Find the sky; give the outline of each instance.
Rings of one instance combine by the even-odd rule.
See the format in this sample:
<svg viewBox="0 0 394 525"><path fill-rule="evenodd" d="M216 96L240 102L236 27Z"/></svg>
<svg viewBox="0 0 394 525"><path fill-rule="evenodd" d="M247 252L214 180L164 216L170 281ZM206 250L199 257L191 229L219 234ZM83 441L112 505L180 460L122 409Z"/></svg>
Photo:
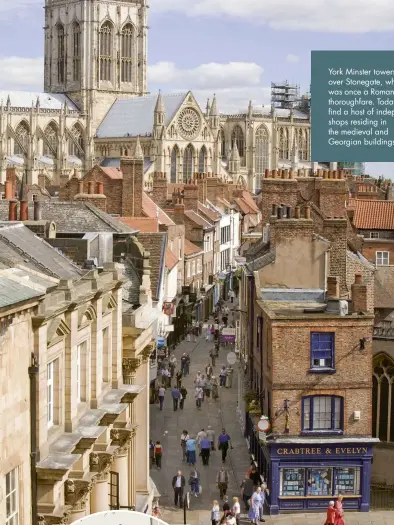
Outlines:
<svg viewBox="0 0 394 525"><path fill-rule="evenodd" d="M269 104L271 83L287 80L300 86L301 93L308 91L310 83L310 54L312 50L392 50L394 43L394 0L267 0L149 0L148 75L148 88L151 93L192 90L202 106L216 93L220 112L236 112L246 109L250 99L254 105ZM43 90L43 29L44 21L43 0L0 0L0 89ZM383 175L394 179L394 163L367 163L367 172L373 176Z"/></svg>

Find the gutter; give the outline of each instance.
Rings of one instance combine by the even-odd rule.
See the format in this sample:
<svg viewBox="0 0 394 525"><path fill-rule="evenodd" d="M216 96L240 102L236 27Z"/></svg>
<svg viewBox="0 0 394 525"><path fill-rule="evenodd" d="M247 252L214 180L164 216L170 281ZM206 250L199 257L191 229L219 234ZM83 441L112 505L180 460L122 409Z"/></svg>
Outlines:
<svg viewBox="0 0 394 525"><path fill-rule="evenodd" d="M38 457L37 446L36 426L37 416L37 380L39 369L37 357L32 352L31 357L31 365L28 367L28 371L30 383L30 459L31 481L31 521L32 525L38 525L37 500L37 477L36 466Z"/></svg>

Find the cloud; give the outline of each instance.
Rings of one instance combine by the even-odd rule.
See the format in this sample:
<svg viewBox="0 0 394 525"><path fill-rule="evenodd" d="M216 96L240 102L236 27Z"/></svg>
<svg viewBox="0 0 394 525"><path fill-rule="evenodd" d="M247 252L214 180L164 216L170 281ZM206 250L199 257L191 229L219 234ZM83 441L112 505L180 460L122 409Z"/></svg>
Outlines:
<svg viewBox="0 0 394 525"><path fill-rule="evenodd" d="M33 8L37 9L43 5L42 0L14 0L11 2L4 0L0 0L0 21L14 21L16 17L18 19L26 18L30 17Z"/></svg>
<svg viewBox="0 0 394 525"><path fill-rule="evenodd" d="M299 58L297 55L292 54L288 54L286 57L286 61L290 63L298 63L300 59Z"/></svg>
<svg viewBox="0 0 394 525"><path fill-rule="evenodd" d="M11 57L0 57L0 89L17 90L41 90L43 85L44 63L43 58L26 58L13 56Z"/></svg>
<svg viewBox="0 0 394 525"><path fill-rule="evenodd" d="M280 0L225 0L151 0L152 13L159 12L178 12L190 17L214 17L219 18L225 16L239 20L249 21L263 25L279 30L292 30L337 33L356 33L392 31L394 27L394 11L391 0L342 0Z"/></svg>

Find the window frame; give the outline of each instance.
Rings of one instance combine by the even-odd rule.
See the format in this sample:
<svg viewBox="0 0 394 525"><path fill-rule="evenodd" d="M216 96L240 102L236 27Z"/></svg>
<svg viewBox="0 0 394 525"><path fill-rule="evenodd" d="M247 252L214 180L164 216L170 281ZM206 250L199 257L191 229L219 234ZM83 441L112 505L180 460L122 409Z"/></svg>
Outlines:
<svg viewBox="0 0 394 525"><path fill-rule="evenodd" d="M333 373L336 371L335 366L335 332L315 331L310 331L310 373ZM313 338L318 335L323 335L330 336L332 339L331 362L331 366L316 366L313 364L314 358Z"/></svg>
<svg viewBox="0 0 394 525"><path fill-rule="evenodd" d="M55 362L54 360L47 364L47 429L52 428L55 424L54 396L55 392L54 385Z"/></svg>
<svg viewBox="0 0 394 525"><path fill-rule="evenodd" d="M9 471L5 476L5 496L6 518L5 525L10 525L15 523L15 516L19 525L20 521L20 516L19 507L20 503L19 484L19 466ZM7 500L11 498L11 504L12 502L12 496L15 492L15 510L11 511L11 514L7 515ZM12 477L8 479L12 479L14 483L9 483L11 490L7 493L7 479L10 475Z"/></svg>
<svg viewBox="0 0 394 525"><path fill-rule="evenodd" d="M76 367L76 401L78 405L82 402L82 390L81 386L82 376L82 343L77 345Z"/></svg>
<svg viewBox="0 0 394 525"><path fill-rule="evenodd" d="M390 252L388 251L381 251L381 250L375 252L375 265L378 266L389 266L390 264ZM383 253L384 254L387 254L387 264L378 264L378 254L381 254L382 262L384 257Z"/></svg>
<svg viewBox="0 0 394 525"><path fill-rule="evenodd" d="M301 397L301 434L323 434L342 435L344 432L344 397L335 395L315 394ZM327 429L313 428L314 412L314 400L318 398L331 398L331 428ZM335 404L336 400L340 400L340 411L339 424L340 428L336 429L335 426L336 415ZM305 403L308 399L309 403L309 428L305 428Z"/></svg>

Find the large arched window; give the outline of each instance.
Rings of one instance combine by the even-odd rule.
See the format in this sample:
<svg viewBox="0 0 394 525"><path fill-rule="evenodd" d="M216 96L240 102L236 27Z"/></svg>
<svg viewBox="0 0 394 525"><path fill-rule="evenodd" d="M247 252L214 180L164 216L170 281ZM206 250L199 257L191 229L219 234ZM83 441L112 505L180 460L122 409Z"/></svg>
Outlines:
<svg viewBox="0 0 394 525"><path fill-rule="evenodd" d="M58 83L63 85L65 78L65 36L64 25L58 24L56 28L57 32L57 63Z"/></svg>
<svg viewBox="0 0 394 525"><path fill-rule="evenodd" d="M170 177L171 183L177 183L178 170L179 162L179 150L177 146L175 145L172 151L171 156L171 168Z"/></svg>
<svg viewBox="0 0 394 525"><path fill-rule="evenodd" d="M76 21L73 25L72 41L73 45L73 81L79 81L80 79L81 52L81 33L80 26Z"/></svg>
<svg viewBox="0 0 394 525"><path fill-rule="evenodd" d="M244 134L240 126L236 125L232 131L232 135L231 144L235 143L233 142L235 141L236 142L239 154L239 155L242 159L244 156Z"/></svg>
<svg viewBox="0 0 394 525"><path fill-rule="evenodd" d="M220 151L220 155L222 159L224 159L226 158L225 139L225 135L223 129L220 129L218 137Z"/></svg>
<svg viewBox="0 0 394 525"><path fill-rule="evenodd" d="M111 22L107 21L101 25L99 36L99 44L100 56L99 60L100 74L100 81L111 81L112 77L113 46L113 27Z"/></svg>
<svg viewBox="0 0 394 525"><path fill-rule="evenodd" d="M58 137L57 128L52 121L45 129L44 134L43 155L49 157L56 157L58 148Z"/></svg>
<svg viewBox="0 0 394 525"><path fill-rule="evenodd" d="M304 130L300 129L299 131L298 129L298 144L297 142L298 147L299 159L302 160L308 160L308 152L307 139L306 130Z"/></svg>
<svg viewBox="0 0 394 525"><path fill-rule="evenodd" d="M279 158L282 159L289 159L289 134L287 129L285 128L281 128L279 132Z"/></svg>
<svg viewBox="0 0 394 525"><path fill-rule="evenodd" d="M15 131L14 148L14 154L23 156L28 155L29 147L29 143L30 129L28 125L25 121L22 121L17 127Z"/></svg>
<svg viewBox="0 0 394 525"><path fill-rule="evenodd" d="M261 177L269 166L269 137L267 129L264 126L260 126L256 133L255 156L255 171L257 176Z"/></svg>
<svg viewBox="0 0 394 525"><path fill-rule="evenodd" d="M394 362L387 356L381 355L374 358L373 383L373 404L372 408L373 416L373 436L378 438L382 441L394 441L394 390L393 386L394 380Z"/></svg>
<svg viewBox="0 0 394 525"><path fill-rule="evenodd" d="M83 131L81 127L77 124L75 124L72 129L69 136L68 141L68 152L70 156L74 156L80 158L84 157L84 144Z"/></svg>
<svg viewBox="0 0 394 525"><path fill-rule="evenodd" d="M128 24L123 27L121 34L121 82L132 82L132 73L133 41L133 37L134 33L132 24Z"/></svg>
<svg viewBox="0 0 394 525"><path fill-rule="evenodd" d="M191 144L190 144L185 148L183 158L183 176L184 182L186 182L192 178L194 171L194 152L193 148Z"/></svg>
<svg viewBox="0 0 394 525"><path fill-rule="evenodd" d="M207 171L207 151L205 147L206 146L203 146L200 151L199 154L199 161L198 172L201 173L206 173Z"/></svg>

